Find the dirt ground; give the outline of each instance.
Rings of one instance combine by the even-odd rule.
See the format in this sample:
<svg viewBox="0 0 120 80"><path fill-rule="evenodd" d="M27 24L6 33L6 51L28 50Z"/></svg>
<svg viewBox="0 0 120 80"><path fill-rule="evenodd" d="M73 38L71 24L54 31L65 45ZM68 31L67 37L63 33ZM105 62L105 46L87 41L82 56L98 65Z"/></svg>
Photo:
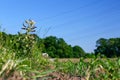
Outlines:
<svg viewBox="0 0 120 80"><path fill-rule="evenodd" d="M51 73L44 77L38 78L36 80L87 80L85 78L77 76L72 76L62 73L58 72L54 72L52 73ZM0 78L0 80L34 80L36 79L26 79L21 76L16 72L7 78L3 77L5 78Z"/></svg>
<svg viewBox="0 0 120 80"><path fill-rule="evenodd" d="M52 72L54 73L50 73L46 78L46 79L44 77L44 80L86 80L87 79L77 76L71 76L63 73L57 72ZM43 78L39 78L39 80L43 80Z"/></svg>

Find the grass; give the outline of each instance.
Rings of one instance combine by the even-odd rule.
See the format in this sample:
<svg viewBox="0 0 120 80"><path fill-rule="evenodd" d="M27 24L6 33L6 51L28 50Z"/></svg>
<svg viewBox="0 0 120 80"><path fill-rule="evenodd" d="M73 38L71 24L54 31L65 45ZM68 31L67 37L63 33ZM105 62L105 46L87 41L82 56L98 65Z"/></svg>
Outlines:
<svg viewBox="0 0 120 80"><path fill-rule="evenodd" d="M59 58L58 61L61 62L66 62L71 61L75 63L78 63L80 60L80 58ZM94 58L85 58L84 59L85 62L89 62L92 61L90 60ZM119 58L107 58L108 59L112 61L114 61L118 59ZM101 60L106 61L106 58L102 58L101 59Z"/></svg>
<svg viewBox="0 0 120 80"><path fill-rule="evenodd" d="M120 78L120 58L115 58L111 59L105 58L91 58L87 59L82 58L78 59L79 58L71 59L57 59L53 62L50 62L49 59L46 59L41 56L42 55L38 55L39 53L35 50L36 51L32 51L36 54L32 55L32 58L27 57L25 58L16 58L15 53L11 51L8 49L1 47L0 51L1 51L0 57L1 55L2 57L0 59L0 76L4 79L6 79L10 77L14 72L18 72L20 76L25 78L28 79L36 79L40 77L44 77L51 73L55 71L67 74L73 76L78 76L86 79L87 80L119 80ZM50 68L53 67L55 68ZM32 75L34 76L31 76Z"/></svg>
<svg viewBox="0 0 120 80"><path fill-rule="evenodd" d="M59 65L61 65L60 71L64 72L65 73L70 75L83 77L87 80L119 80L120 78L120 59L118 58L111 60L113 59L109 59L105 58L104 59L98 58L93 59L93 58L91 59L87 59L90 61L86 61L86 59L79 59L80 60L78 61L78 59L74 59L71 60L66 62L66 61L64 62L62 58L62 60L63 62L60 61ZM76 62L73 61L76 60L79 62ZM64 60L66 60L65 58Z"/></svg>

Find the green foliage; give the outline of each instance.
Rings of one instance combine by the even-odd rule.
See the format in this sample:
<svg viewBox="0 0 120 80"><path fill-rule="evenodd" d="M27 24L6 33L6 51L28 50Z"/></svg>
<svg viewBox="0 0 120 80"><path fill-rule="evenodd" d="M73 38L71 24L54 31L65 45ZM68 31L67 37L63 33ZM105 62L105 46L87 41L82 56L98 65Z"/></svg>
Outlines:
<svg viewBox="0 0 120 80"><path fill-rule="evenodd" d="M49 73L50 72L54 71L52 70L47 66L52 63L48 62L48 60L43 58L44 57L41 57L40 53L35 52L37 53L33 53L35 54L31 57L33 58L28 57L24 58L25 57L21 58L16 58L16 53L15 53L8 49L2 47L0 50L1 52L0 51L0 56L2 56L0 59L0 75L4 80L5 78L5 80L11 76L16 72L18 72L21 77L26 77L24 78L30 79L38 77L42 77ZM34 76L30 76L33 74L34 74Z"/></svg>
<svg viewBox="0 0 120 80"><path fill-rule="evenodd" d="M25 56L30 56L28 57L32 56L32 50L36 43L35 39L35 35L30 33L35 32L35 28L37 27L34 26L34 22L31 20L26 20L25 23L26 21L26 26L24 23L22 29L26 31L25 32L24 34L18 33L18 38L17 38L15 43L13 44L17 45L14 47L18 48L18 56L24 57Z"/></svg>
<svg viewBox="0 0 120 80"><path fill-rule="evenodd" d="M50 56L54 58L56 57L63 58L74 58L72 57L76 58L84 56L85 52L84 51L81 47L77 46L72 47L72 46L67 44L62 38L58 38L53 36L49 36L49 37L44 38L44 42L45 48L47 50L45 50L49 55Z"/></svg>
<svg viewBox="0 0 120 80"><path fill-rule="evenodd" d="M31 52L34 47L37 47L39 50L40 51L44 53L48 53L50 57L55 58L76 58L83 57L85 54L84 50L80 47L79 46L75 46L71 47L73 46L67 44L64 40L65 39L54 37L55 36L50 36L43 39L39 38L36 34L33 33L34 29L33 31L34 28L31 27L32 29L28 29L26 28L31 28L29 26L29 24L26 24L27 27L26 26L25 28L25 24L22 29L26 30L25 33L20 33L19 31L19 33L15 35L7 34L3 32L1 32L2 35L0 39L1 39L0 43L5 47L5 46L10 49L17 53L16 55L19 57L24 57L33 55L31 53L33 52ZM33 26L32 24L31 26ZM31 32L29 31L31 30Z"/></svg>
<svg viewBox="0 0 120 80"><path fill-rule="evenodd" d="M114 59L100 58L92 58L88 60L90 61L85 61L84 57L83 59L82 57L79 62L76 63L71 61L59 63L58 70L59 68L59 71L63 72L72 76L78 76L82 78L85 78L85 80L119 80L120 78L120 70L119 66L120 67L119 63L120 59L119 58L117 59L118 58Z"/></svg>
<svg viewBox="0 0 120 80"><path fill-rule="evenodd" d="M74 57L78 58L81 57L85 56L85 52L84 51L82 48L78 46L74 46L73 49Z"/></svg>
<svg viewBox="0 0 120 80"><path fill-rule="evenodd" d="M97 46L96 44L97 49L95 49L95 54L99 54L99 53L104 55L110 58L113 57L120 57L120 38L113 38L107 39L101 38L96 42Z"/></svg>
<svg viewBox="0 0 120 80"><path fill-rule="evenodd" d="M25 30L25 33L18 33L18 35L5 34L4 32L0 32L0 40L1 38L0 45L1 43L0 48L0 57L1 55L0 62L0 76L5 80L11 76L16 72L22 77L26 77L27 79L31 79L33 78L45 76L48 72L52 72L52 71L49 67L48 65L51 64L53 64L48 61L48 59L43 58L41 54L41 52L38 45L37 44L38 37L34 34L31 33L35 31L34 28L35 30L34 22L31 20L27 20L26 23L26 27L24 23L23 25L23 28L21 28ZM34 77L32 76L30 75L34 75Z"/></svg>

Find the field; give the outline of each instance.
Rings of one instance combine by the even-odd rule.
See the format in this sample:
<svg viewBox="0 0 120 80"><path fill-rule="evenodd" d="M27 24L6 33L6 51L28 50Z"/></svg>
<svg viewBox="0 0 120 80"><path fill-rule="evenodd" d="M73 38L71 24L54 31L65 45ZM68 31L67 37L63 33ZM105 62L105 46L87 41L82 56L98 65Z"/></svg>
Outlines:
<svg viewBox="0 0 120 80"><path fill-rule="evenodd" d="M75 63L79 62L80 60L80 58L59 58L58 61L61 62L66 62L71 61ZM92 58L84 58L85 63L86 62L89 62ZM113 61L117 60L117 58L106 58L109 60ZM107 59L105 58L101 58L101 60L105 61Z"/></svg>
<svg viewBox="0 0 120 80"><path fill-rule="evenodd" d="M31 59L31 57L21 58L23 59L16 58L15 53L11 53L10 51L3 48L3 51L0 52L2 52L0 55L1 56L0 61L0 76L1 76L0 80L120 80L120 58L110 58L112 59L106 58L101 58L97 57L93 58L73 58L67 59L65 58L61 59L57 58L51 61L50 58L45 58L40 55L38 57L38 53L37 55L33 55Z"/></svg>
<svg viewBox="0 0 120 80"><path fill-rule="evenodd" d="M85 59L79 59L73 58L75 59L58 59L58 62L59 60L65 69L63 69L63 73L64 72L71 75L79 77L84 80L119 80L120 78L120 71L119 73L120 69L120 59L116 58L109 58L111 59L105 58L93 58L89 59L91 58L87 59L89 58ZM78 78L77 80L79 80Z"/></svg>
<svg viewBox="0 0 120 80"><path fill-rule="evenodd" d="M84 57L76 58L52 58L43 56L41 49L41 48L36 40L35 35L31 34L31 32L34 32L36 27L32 24L34 24L31 20L25 22L28 23L28 27L27 28L24 24L22 29L26 30L26 32L25 34L17 33L19 34L11 38L11 35L7 36L3 35L3 33L1 33L0 38L0 80L120 80L120 58L101 58L101 56L95 56L94 54L93 58L82 58ZM4 40L5 38L6 40L6 41Z"/></svg>
<svg viewBox="0 0 120 80"><path fill-rule="evenodd" d="M65 58L61 59L56 59L54 63L55 63L54 68L52 69L57 69L57 70L51 73L45 77L44 77L40 79L53 80L59 80L57 79L62 80L120 80L120 59L118 58L85 58L87 59L81 58L82 59L78 58Z"/></svg>

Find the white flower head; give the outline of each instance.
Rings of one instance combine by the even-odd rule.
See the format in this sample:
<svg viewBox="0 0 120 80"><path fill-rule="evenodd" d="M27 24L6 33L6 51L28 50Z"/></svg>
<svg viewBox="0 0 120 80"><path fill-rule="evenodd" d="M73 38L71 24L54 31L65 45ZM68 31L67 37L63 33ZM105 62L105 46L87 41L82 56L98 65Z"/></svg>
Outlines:
<svg viewBox="0 0 120 80"><path fill-rule="evenodd" d="M29 20L29 24L31 25L34 25L35 23L35 21L31 20Z"/></svg>

